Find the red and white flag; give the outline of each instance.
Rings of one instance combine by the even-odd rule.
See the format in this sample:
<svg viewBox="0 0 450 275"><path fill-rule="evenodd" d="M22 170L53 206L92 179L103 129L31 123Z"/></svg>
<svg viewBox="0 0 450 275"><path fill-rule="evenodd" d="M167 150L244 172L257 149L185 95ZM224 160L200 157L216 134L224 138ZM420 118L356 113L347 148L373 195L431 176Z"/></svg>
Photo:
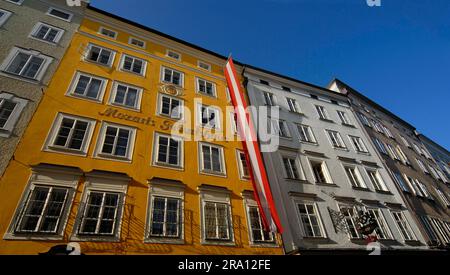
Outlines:
<svg viewBox="0 0 450 275"><path fill-rule="evenodd" d="M276 210L262 157L259 147L256 132L249 114L246 112L247 106L237 75L232 58L230 57L225 67L225 73L231 97L236 113L238 129L242 140L247 162L251 168L249 172L253 184L255 197L258 204L261 216L265 229L271 232L277 232L282 233L282 228L277 211Z"/></svg>

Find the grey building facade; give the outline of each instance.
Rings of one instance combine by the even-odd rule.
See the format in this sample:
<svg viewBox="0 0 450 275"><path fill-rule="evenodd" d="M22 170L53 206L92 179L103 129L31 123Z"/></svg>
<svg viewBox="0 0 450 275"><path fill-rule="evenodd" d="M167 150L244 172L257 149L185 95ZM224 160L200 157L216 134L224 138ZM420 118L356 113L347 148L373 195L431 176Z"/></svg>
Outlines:
<svg viewBox="0 0 450 275"><path fill-rule="evenodd" d="M87 1L82 1L80 6L68 7L66 0L0 0L0 39L1 43L0 52L0 176L1 176L12 157L16 148L40 101L59 63L72 39L73 34L77 31L82 20Z"/></svg>
<svg viewBox="0 0 450 275"><path fill-rule="evenodd" d="M368 213L377 220L378 228L376 232L382 250L396 249L413 250L427 248L423 237L376 151L359 125L346 96L303 82L254 68L247 67L243 73L248 94L250 105L259 106L275 105L280 107L279 120L272 121L274 133L280 135L280 145L277 151L262 153L277 208L284 230L282 236L286 253L336 253L336 251L366 251L368 245L357 229L357 221L358 213Z"/></svg>
<svg viewBox="0 0 450 275"><path fill-rule="evenodd" d="M418 137L416 128L336 78L330 83L329 88L338 93L347 95L351 103L351 106L358 118L358 122L372 144L376 147L384 166L389 172L390 176L396 183L397 188L406 203L407 208L414 214L414 218L426 240L427 244L432 248L439 249L448 249L450 238L450 203L449 180L436 161Z"/></svg>

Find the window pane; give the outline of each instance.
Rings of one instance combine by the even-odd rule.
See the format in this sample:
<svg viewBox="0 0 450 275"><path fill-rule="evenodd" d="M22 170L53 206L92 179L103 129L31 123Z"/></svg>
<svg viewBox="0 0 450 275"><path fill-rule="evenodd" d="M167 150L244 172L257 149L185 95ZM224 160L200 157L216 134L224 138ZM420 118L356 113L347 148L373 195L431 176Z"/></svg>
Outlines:
<svg viewBox="0 0 450 275"><path fill-rule="evenodd" d="M9 100L3 100L2 104L0 106L0 128L3 128L6 124L12 113L17 104Z"/></svg>
<svg viewBox="0 0 450 275"><path fill-rule="evenodd" d="M20 73L30 57L32 56L21 52L17 54L17 55L13 60L6 70L7 72L19 75Z"/></svg>
<svg viewBox="0 0 450 275"><path fill-rule="evenodd" d="M126 102L125 100L125 105L132 107L136 106L137 96L138 91L137 90L133 88L129 88L127 95Z"/></svg>
<svg viewBox="0 0 450 275"><path fill-rule="evenodd" d="M26 66L22 74L24 77L31 78L35 78L40 68L44 61L44 59L33 56L30 61Z"/></svg>

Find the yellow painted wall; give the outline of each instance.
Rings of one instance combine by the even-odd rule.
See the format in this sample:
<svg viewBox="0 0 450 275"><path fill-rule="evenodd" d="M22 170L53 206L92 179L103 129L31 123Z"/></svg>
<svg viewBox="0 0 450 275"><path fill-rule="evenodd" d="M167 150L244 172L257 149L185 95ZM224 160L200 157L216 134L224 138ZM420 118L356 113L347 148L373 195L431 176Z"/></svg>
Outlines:
<svg viewBox="0 0 450 275"><path fill-rule="evenodd" d="M223 178L214 176L200 175L198 171L198 144L193 141L184 141L184 172L151 166L154 131L170 132L161 128L165 119L155 116L161 64L185 73L185 105L194 110L195 87L195 75L215 82L217 86L218 99L203 96L203 103L224 107L227 103L226 96L226 84L221 66L213 65L211 74L221 79L213 78L198 71L197 64L198 58L179 51L182 55L182 64L196 69L193 71L128 49L128 34L120 30L117 40L118 45L100 40L96 38L100 24L85 18L79 33L75 34L72 43L45 93L42 101L18 148L12 161L0 181L0 236L3 237L13 217L18 203L27 185L31 172L30 166L45 163L78 167L86 173L94 169L125 173L133 178L127 192L121 230L121 242L115 243L80 242L82 251L87 254L105 253L112 254L282 254L282 248L272 248L250 247L247 224L241 191L253 189L250 182L240 180L236 158L235 148L241 148L241 142L213 142L224 147L227 177ZM148 180L154 177L159 177L182 181L187 186L185 192L185 245L161 244L147 244L143 242L148 204ZM231 202L234 227L235 246L201 245L199 194L196 188L202 184L207 184L225 187L232 191ZM97 119L97 123L91 141L87 157L73 156L59 153L45 152L42 149L50 129L58 112L62 112ZM102 120L137 127L135 146L131 164L112 160L102 160L93 158ZM107 110L113 80L144 88L140 112L125 109L118 107L121 112L145 118L150 116L157 122L154 127L109 117L105 118L98 114ZM0 240L0 254L35 254L46 251L54 245L69 242L83 189L83 181L81 178L65 232L63 241L20 241ZM71 97L65 95L77 70L109 79L102 104ZM113 67L109 68L82 61L83 48L90 42L112 49L117 52ZM122 52L148 60L146 76L142 77L117 70ZM147 41L146 52L165 59L166 47Z"/></svg>

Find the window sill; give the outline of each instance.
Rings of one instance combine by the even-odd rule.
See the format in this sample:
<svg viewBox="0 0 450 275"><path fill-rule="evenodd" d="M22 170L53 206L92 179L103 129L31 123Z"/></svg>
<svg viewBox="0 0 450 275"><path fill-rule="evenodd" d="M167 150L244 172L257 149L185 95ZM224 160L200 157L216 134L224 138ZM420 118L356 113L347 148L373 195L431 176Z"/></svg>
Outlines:
<svg viewBox="0 0 450 275"><path fill-rule="evenodd" d="M151 165L158 168L162 168L175 170L180 171L184 171L184 167L178 166L174 166L169 164L161 163L156 163L158 162L152 164L154 165Z"/></svg>
<svg viewBox="0 0 450 275"><path fill-rule="evenodd" d="M120 68L119 71L122 72L127 73L141 77L144 77L145 79L145 74L143 73L138 73L131 71L126 70L122 68Z"/></svg>
<svg viewBox="0 0 450 275"><path fill-rule="evenodd" d="M334 147L333 145L333 149L341 151L349 152L349 149L345 147Z"/></svg>
<svg viewBox="0 0 450 275"><path fill-rule="evenodd" d="M331 240L327 237L311 237L305 236L301 239L308 241L325 242L323 241L328 242Z"/></svg>
<svg viewBox="0 0 450 275"><path fill-rule="evenodd" d="M78 95L77 95L73 93L69 93L65 95L67 95L67 96L77 99L89 101L95 103L104 105L102 103L102 100L98 99L91 98Z"/></svg>
<svg viewBox="0 0 450 275"><path fill-rule="evenodd" d="M355 190L359 191L372 192L369 188L365 187L358 187L352 186L352 189Z"/></svg>
<svg viewBox="0 0 450 275"><path fill-rule="evenodd" d="M40 82L41 81L37 79L33 79L22 77L18 75L11 74L7 72L3 71L1 71L0 74L2 76L10 78L17 80L23 81L29 83L41 86L45 86L44 84Z"/></svg>
<svg viewBox="0 0 450 275"><path fill-rule="evenodd" d="M87 235L75 235L70 238L70 241L83 242L111 242L116 243L121 242L120 238L116 236L111 236Z"/></svg>
<svg viewBox="0 0 450 275"><path fill-rule="evenodd" d="M308 184L310 185L313 184L309 182L309 181L301 179L283 178L287 181L299 183L304 184Z"/></svg>
<svg viewBox="0 0 450 275"><path fill-rule="evenodd" d="M19 241L61 241L65 238L61 235L48 235L29 233L30 234L24 233L5 233L4 237L3 238L4 240Z"/></svg>
<svg viewBox="0 0 450 275"><path fill-rule="evenodd" d="M393 193L389 191L379 190L375 190L376 194L377 193L388 195L395 195Z"/></svg>
<svg viewBox="0 0 450 275"><path fill-rule="evenodd" d="M280 246L274 242L273 243L271 242L260 242L262 243L255 242L251 242L250 245L250 247L257 248L279 248Z"/></svg>
<svg viewBox="0 0 450 275"><path fill-rule="evenodd" d="M342 125L347 127L356 129L357 127L354 125L350 124L342 123Z"/></svg>
<svg viewBox="0 0 450 275"><path fill-rule="evenodd" d="M202 240L201 243L201 245L206 245L206 246L210 245L215 246L228 246L228 247L232 246L236 246L235 242L233 241L212 241Z"/></svg>
<svg viewBox="0 0 450 275"><path fill-rule="evenodd" d="M299 140L300 143L314 146L318 146L320 145L316 142L311 142Z"/></svg>
<svg viewBox="0 0 450 275"><path fill-rule="evenodd" d="M334 121L329 119L319 118L319 120L331 123L334 123Z"/></svg>
<svg viewBox="0 0 450 275"><path fill-rule="evenodd" d="M88 59L84 59L85 62L93 64L98 65L109 68L113 69L112 68L112 64L106 64L95 61L90 60Z"/></svg>
<svg viewBox="0 0 450 275"><path fill-rule="evenodd" d="M0 137L7 138L9 138L12 134L12 130L0 129Z"/></svg>
<svg viewBox="0 0 450 275"><path fill-rule="evenodd" d="M332 183L320 183L316 182L315 185L321 186L334 187L340 187L336 184Z"/></svg>
<svg viewBox="0 0 450 275"><path fill-rule="evenodd" d="M295 114L301 116L306 116L305 113L293 111L292 110L288 110L289 113Z"/></svg>
<svg viewBox="0 0 450 275"><path fill-rule="evenodd" d="M47 146L47 147L45 150L45 151L55 153L60 153L72 155L79 156L87 156L87 152L71 149L58 147L56 146Z"/></svg>
<svg viewBox="0 0 450 275"><path fill-rule="evenodd" d="M357 154L368 156L372 156L371 155L369 152L357 151L356 150Z"/></svg>
<svg viewBox="0 0 450 275"><path fill-rule="evenodd" d="M41 39L38 38L33 36L29 36L29 38L40 42L48 44L53 46L57 46L59 45L58 42L60 41L54 42L53 42Z"/></svg>
<svg viewBox="0 0 450 275"><path fill-rule="evenodd" d="M228 176L224 173L220 173L211 171L200 171L200 174L204 175L213 176L226 178Z"/></svg>
<svg viewBox="0 0 450 275"><path fill-rule="evenodd" d="M111 102L107 105L111 105L110 106L124 109L136 112L141 113L141 112L140 108L127 106L126 105L122 105Z"/></svg>
<svg viewBox="0 0 450 275"><path fill-rule="evenodd" d="M131 163L132 161L132 160L126 157L119 157L110 155L106 155L101 153L99 153L94 157L96 158L104 160L108 160L124 162Z"/></svg>
<svg viewBox="0 0 450 275"><path fill-rule="evenodd" d="M159 244L176 244L183 245L185 244L185 240L183 239L173 238L169 238L159 237L161 238L155 237L149 237L151 238L146 238L143 243L150 244L154 243Z"/></svg>

